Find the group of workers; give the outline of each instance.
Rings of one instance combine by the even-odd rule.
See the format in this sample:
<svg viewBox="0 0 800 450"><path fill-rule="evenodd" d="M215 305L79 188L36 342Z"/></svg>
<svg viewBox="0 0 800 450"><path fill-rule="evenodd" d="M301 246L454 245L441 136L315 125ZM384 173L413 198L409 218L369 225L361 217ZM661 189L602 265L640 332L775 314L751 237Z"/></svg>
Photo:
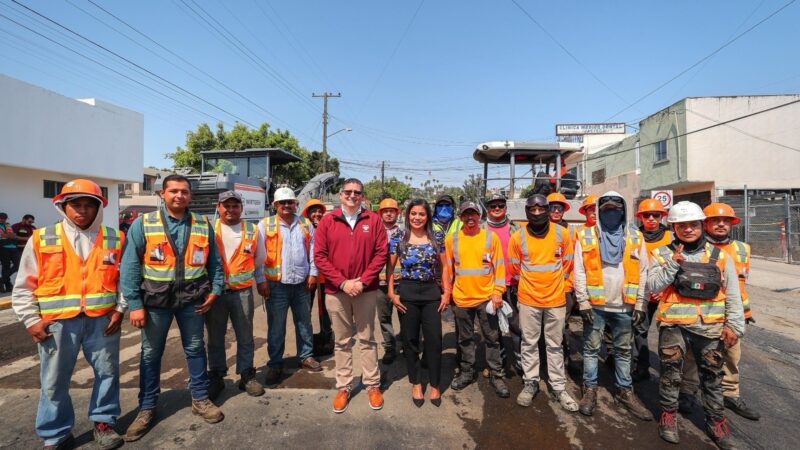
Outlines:
<svg viewBox="0 0 800 450"><path fill-rule="evenodd" d="M168 175L163 181L161 208L136 219L125 234L102 224L106 201L98 184L81 178L67 183L53 201L63 220L36 230L24 249L12 296L12 306L39 348L41 389L35 429L47 449L67 448L73 444L74 413L69 394L70 379L81 350L95 373L89 413L98 447L108 449L142 438L154 423L165 346L173 319L177 322L188 368L192 413L213 424L225 417L213 401L224 389L228 369L224 340L229 321L236 335L236 368L240 389L256 397L266 392L254 375L253 289L263 298L267 315L269 356L264 384L271 388L282 381L287 314L291 308L301 369L322 371L315 355L310 311L317 303L321 338L333 348L336 383L333 412L345 412L355 388L352 347L358 341L362 379L371 409L383 408L375 323L383 335L383 366L392 364L402 346L414 404L420 408L425 402L425 368L429 401L441 405L442 312L451 307L457 336L457 369L450 387L457 392L476 381L478 335L483 336L488 381L499 397L510 397L505 368L515 367L524 382L515 402L530 407L540 388L540 371L546 371L550 395L564 410L591 416L597 405L598 363L605 335L614 364L615 400L641 421L655 419L634 393L633 382L650 378L647 335L651 320L658 322L660 373L660 436L668 442L678 443L677 410L690 407L699 386L706 417L706 432L721 449L735 447L724 414L725 407L755 421L759 416L739 398L738 366L746 320L752 320L744 283L749 271L750 246L730 238L731 229L738 221L731 207L715 202L703 209L691 202L679 202L666 212L656 200L642 200L636 214L643 224L638 228L627 222L627 202L616 191L586 198L580 208L586 223L571 229L562 217L571 205L561 194L532 195L525 201L526 224L509 220L506 199L497 193L486 200L486 221L481 221L483 205L442 195L432 204L416 198L405 206L403 228L397 225L402 210L394 199L383 199L377 215L363 207L363 184L358 179L345 179L338 195L342 206L328 213L319 199L308 202L300 214L293 190L281 187L274 194L275 214L255 224L242 220L242 197L233 190L220 194L214 222L188 210L192 186L182 175ZM133 326L141 330L138 413L123 437L114 429L119 415L119 330L126 311ZM566 391L565 365L569 364L569 317L576 309L583 322L583 382L579 402ZM392 309L398 310L401 328L398 340L392 325ZM506 354L503 335L510 337L512 351Z"/></svg>

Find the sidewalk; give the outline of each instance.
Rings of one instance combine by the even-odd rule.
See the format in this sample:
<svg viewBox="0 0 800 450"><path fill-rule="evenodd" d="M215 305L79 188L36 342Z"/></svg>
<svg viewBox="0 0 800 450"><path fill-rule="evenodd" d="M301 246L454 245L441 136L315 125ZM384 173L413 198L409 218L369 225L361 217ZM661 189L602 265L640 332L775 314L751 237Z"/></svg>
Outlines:
<svg viewBox="0 0 800 450"><path fill-rule="evenodd" d="M753 258L751 261L751 272L747 284L771 290L777 292L789 292L800 293L800 265L794 265L762 259Z"/></svg>

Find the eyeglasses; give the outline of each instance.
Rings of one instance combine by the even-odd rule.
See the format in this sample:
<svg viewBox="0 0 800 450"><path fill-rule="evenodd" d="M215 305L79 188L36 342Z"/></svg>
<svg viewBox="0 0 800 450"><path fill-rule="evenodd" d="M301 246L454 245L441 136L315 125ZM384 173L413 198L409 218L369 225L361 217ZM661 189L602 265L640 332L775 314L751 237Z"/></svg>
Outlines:
<svg viewBox="0 0 800 450"><path fill-rule="evenodd" d="M506 205L504 204L498 203L493 204L487 205L487 208L490 209L505 209Z"/></svg>
<svg viewBox="0 0 800 450"><path fill-rule="evenodd" d="M645 218L653 218L660 219L662 215L660 214L662 213L652 212L645 212L641 215Z"/></svg>
<svg viewBox="0 0 800 450"><path fill-rule="evenodd" d="M341 193L346 196L360 196L362 193L362 191L358 190L342 190Z"/></svg>
<svg viewBox="0 0 800 450"><path fill-rule="evenodd" d="M554 204L549 206L549 210L552 212L563 212L564 210L564 206L559 204L558 205Z"/></svg>
<svg viewBox="0 0 800 450"><path fill-rule="evenodd" d="M277 202L278 203L283 206L290 206L295 204L295 201L293 200L282 200Z"/></svg>

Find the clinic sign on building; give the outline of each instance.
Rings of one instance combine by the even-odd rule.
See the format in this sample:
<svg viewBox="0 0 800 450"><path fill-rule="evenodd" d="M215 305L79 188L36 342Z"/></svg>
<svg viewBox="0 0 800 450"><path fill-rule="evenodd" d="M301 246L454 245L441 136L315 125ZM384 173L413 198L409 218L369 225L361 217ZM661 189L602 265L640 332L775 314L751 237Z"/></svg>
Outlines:
<svg viewBox="0 0 800 450"><path fill-rule="evenodd" d="M555 131L556 136L580 136L592 134L625 134L625 123L587 123L583 124L556 124Z"/></svg>

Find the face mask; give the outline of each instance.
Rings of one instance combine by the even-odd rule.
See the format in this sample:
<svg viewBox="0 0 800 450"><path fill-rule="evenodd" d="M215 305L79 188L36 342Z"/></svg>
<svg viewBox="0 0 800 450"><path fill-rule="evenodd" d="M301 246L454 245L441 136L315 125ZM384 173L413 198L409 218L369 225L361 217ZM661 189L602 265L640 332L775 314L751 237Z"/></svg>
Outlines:
<svg viewBox="0 0 800 450"><path fill-rule="evenodd" d="M621 223L623 219L624 213L621 209L610 209L612 210L601 211L600 215L601 223L604 227L609 227L613 228L617 226Z"/></svg>
<svg viewBox="0 0 800 450"><path fill-rule="evenodd" d="M452 206L448 204L440 204L435 207L435 212L434 217L437 221L442 222L446 222L452 219L454 211Z"/></svg>
<svg viewBox="0 0 800 450"><path fill-rule="evenodd" d="M526 216L528 221L530 225L535 227L544 225L549 221L549 217L546 212L538 215L535 215L530 212L526 212Z"/></svg>

